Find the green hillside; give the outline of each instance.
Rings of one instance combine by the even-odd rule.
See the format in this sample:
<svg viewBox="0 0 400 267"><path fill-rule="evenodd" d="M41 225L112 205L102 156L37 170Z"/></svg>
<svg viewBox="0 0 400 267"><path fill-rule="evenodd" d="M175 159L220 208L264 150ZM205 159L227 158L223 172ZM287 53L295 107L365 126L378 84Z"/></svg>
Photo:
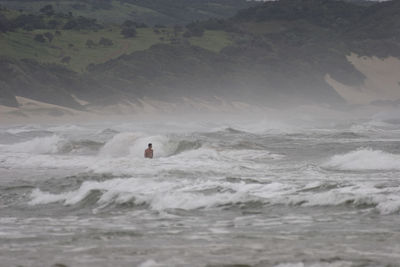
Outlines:
<svg viewBox="0 0 400 267"><path fill-rule="evenodd" d="M254 5L254 2L250 2L243 0L194 0L190 1L182 0L87 0L0 0L0 5L15 10L22 10L22 11L39 13L41 8L47 5L52 5L56 12L68 13L70 12L75 16L82 16L96 19L101 22L119 24L128 19L145 23L149 25L162 24L168 25L179 24L186 24L196 20L201 20L215 17L224 18L232 16L239 10Z"/></svg>
<svg viewBox="0 0 400 267"><path fill-rule="evenodd" d="M204 34L200 37L196 37L196 36L188 38L189 41L191 45L196 46L215 52L219 52L224 48L229 46L233 44L233 42L230 34L226 32L218 30L205 30Z"/></svg>
<svg viewBox="0 0 400 267"><path fill-rule="evenodd" d="M2 29L0 47L0 56L5 56L17 59L32 59L45 64L57 64L78 72L86 72L89 65L100 64L123 55L147 49L153 45L163 43L167 44L181 42L186 42L217 52L231 43L230 36L226 32L207 30L199 36L183 36L186 30L184 27L147 27L143 24L139 27L132 26L136 35L128 38L120 33L125 26L121 25L98 24L95 20L88 20L83 17L73 17L64 14L40 15L31 16L29 13L6 9L2 9L0 15L9 23L3 23L4 28L0 22L0 29ZM71 29L66 29L66 26L72 24ZM56 21L55 26L50 21ZM70 23L78 21L77 25Z"/></svg>
<svg viewBox="0 0 400 267"><path fill-rule="evenodd" d="M288 101L295 103L343 103L344 101L324 79L327 74L337 81L350 86L358 86L363 84L365 77L348 61L347 56L353 53L363 56L400 57L400 6L398 0L366 5L332 0L281 0L262 3L255 7L246 8L229 19L207 19L190 23L185 26L147 26L135 21L125 21L121 24L110 24L80 16L43 10L38 14L2 9L0 13L0 30L1 34L0 51L0 103L16 106L15 95L23 96L50 103L83 109L70 95L74 95L93 104L114 104L127 99L131 101L146 96L162 100L188 96L202 97L221 96L227 99L248 101L262 104L275 105ZM171 10L161 4L154 6L159 0L146 3L140 0L121 1L161 12L169 16ZM190 8L197 2L196 13L202 10L198 1L185 7ZM183 0L167 0L174 3L171 7L177 7ZM203 2L210 6L212 1ZM104 1L112 6L114 2Z"/></svg>
<svg viewBox="0 0 400 267"><path fill-rule="evenodd" d="M133 38L124 38L120 33L120 28L107 28L96 31L85 31L63 30L57 31L61 34L56 36L55 31L41 30L36 30L28 32L20 30L13 32L4 33L0 45L0 55L7 56L19 59L27 58L36 60L43 63L54 63L64 65L68 68L80 72L84 72L89 64L99 64L124 54L131 53L135 51L148 49L151 45L162 42L159 37L167 34L155 34L151 28L141 29L137 29L137 37ZM35 35L47 32L53 33L54 37L51 43L47 41L43 43L34 41ZM109 46L99 45L100 38L106 38L112 41L113 44ZM86 44L88 40L92 40L95 44L92 48Z"/></svg>
<svg viewBox="0 0 400 267"><path fill-rule="evenodd" d="M85 72L90 64L100 64L125 54L129 54L136 51L146 50L155 44L162 43L171 43L171 38L173 38L173 29L164 29L164 32L158 34L154 33L152 28L137 29L137 37L133 38L124 38L120 33L120 29L116 27L114 28L107 28L96 31L86 31L60 30L60 36L56 35L55 31L41 30L36 30L28 32L20 30L1 34L0 51L0 56L6 56L17 59L33 59L43 63L52 63L62 65L72 70L79 72ZM206 31L202 37L192 37L188 39L191 44L216 52L229 45L231 42L227 33L219 31ZM34 37L38 34L43 34L50 32L55 36L51 43L47 41L43 43L34 41ZM109 46L98 45L101 38L107 38L114 43ZM90 47L86 44L88 40L91 40L97 45Z"/></svg>

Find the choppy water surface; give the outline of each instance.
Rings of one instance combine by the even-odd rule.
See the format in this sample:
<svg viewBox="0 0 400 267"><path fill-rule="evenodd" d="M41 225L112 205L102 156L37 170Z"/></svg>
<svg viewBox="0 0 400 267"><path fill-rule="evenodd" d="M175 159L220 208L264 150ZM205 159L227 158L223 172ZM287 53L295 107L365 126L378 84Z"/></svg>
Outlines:
<svg viewBox="0 0 400 267"><path fill-rule="evenodd" d="M0 266L7 266L148 266L296 266L400 266L400 124L379 121L365 121L329 127L268 127L264 124L206 124L126 123L82 125L26 125L0 128ZM156 158L152 160L144 159L143 152L149 142L153 142Z"/></svg>

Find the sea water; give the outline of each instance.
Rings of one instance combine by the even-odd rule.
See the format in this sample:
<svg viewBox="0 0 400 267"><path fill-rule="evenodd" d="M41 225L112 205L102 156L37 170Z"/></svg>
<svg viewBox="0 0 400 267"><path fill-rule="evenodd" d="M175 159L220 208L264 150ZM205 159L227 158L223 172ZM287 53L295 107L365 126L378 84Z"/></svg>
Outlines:
<svg viewBox="0 0 400 267"><path fill-rule="evenodd" d="M400 126L398 122L372 119L324 126L256 123L199 123L132 122L48 125L41 124L5 126L0 127L0 266L262 266L400 266ZM155 159L144 159L143 154L149 142L153 144Z"/></svg>

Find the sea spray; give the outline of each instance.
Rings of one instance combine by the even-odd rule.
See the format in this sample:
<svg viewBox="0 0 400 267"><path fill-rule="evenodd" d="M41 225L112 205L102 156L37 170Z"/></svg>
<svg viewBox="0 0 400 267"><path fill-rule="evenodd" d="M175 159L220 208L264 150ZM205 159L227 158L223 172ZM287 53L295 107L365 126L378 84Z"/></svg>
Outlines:
<svg viewBox="0 0 400 267"><path fill-rule="evenodd" d="M400 154L393 154L389 153L379 150L374 150L370 148L360 148L362 149L355 150L345 154L335 155L321 166L326 168L339 170L350 171L356 171L379 170L383 171L394 170L400 170Z"/></svg>

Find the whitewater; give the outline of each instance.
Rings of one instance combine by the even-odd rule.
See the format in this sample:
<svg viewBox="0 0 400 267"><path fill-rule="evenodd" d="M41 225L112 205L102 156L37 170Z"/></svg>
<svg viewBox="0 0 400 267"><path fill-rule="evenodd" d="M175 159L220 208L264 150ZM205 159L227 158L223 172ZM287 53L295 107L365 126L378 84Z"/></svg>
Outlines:
<svg viewBox="0 0 400 267"><path fill-rule="evenodd" d="M263 120L234 122L184 121L179 122L147 121L115 122L46 125L38 124L0 126L0 266L141 266L288 266L292 267L313 266L400 266L400 121L374 118L336 123L294 125L290 123ZM144 159L143 153L149 142L153 144L155 159Z"/></svg>

